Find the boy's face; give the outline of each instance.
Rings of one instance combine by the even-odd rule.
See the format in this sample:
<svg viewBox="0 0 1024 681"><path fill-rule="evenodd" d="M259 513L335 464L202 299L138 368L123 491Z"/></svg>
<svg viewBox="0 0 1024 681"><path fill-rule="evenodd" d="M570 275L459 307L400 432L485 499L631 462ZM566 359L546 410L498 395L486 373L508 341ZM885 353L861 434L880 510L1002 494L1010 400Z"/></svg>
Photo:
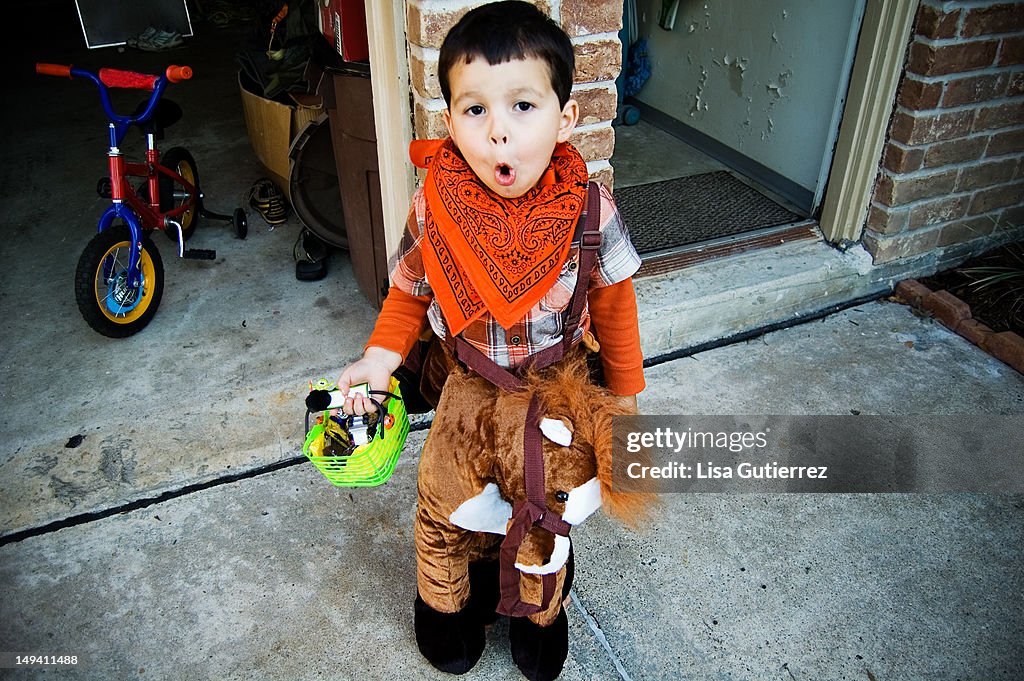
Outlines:
<svg viewBox="0 0 1024 681"><path fill-rule="evenodd" d="M449 72L450 104L444 115L449 134L474 172L487 187L502 197L513 198L521 196L536 185L548 167L556 144L568 139L578 119L578 104L571 99L562 108L552 87L547 64L538 58L532 57L493 65L479 57L468 63L458 62Z"/></svg>

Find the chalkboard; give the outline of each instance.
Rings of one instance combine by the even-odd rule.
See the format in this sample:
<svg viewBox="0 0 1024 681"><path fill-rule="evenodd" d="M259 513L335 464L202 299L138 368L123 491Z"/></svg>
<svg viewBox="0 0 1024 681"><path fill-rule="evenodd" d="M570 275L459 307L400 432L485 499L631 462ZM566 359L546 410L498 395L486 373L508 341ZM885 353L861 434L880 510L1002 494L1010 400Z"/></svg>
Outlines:
<svg viewBox="0 0 1024 681"><path fill-rule="evenodd" d="M123 44L130 38L138 35L151 26L158 29L177 32L183 36L193 36L186 0L75 0L87 47L96 48Z"/></svg>

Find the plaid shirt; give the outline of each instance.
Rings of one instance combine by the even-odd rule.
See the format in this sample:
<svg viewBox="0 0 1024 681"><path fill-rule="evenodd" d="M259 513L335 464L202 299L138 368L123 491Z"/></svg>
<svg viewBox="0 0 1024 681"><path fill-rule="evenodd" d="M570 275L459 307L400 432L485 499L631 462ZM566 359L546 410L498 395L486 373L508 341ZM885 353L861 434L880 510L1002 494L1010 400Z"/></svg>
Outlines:
<svg viewBox="0 0 1024 681"><path fill-rule="evenodd" d="M576 284L579 249L573 247L554 286L521 320L508 329L503 329L487 311L462 331L461 337L502 367L515 369L529 356L561 341L563 334L563 312L568 307ZM610 193L600 185L601 202L600 223L602 241L590 279L589 289L612 285L630 278L640 266L641 260L633 246ZM424 194L421 188L414 195L403 240L389 266L392 285L413 296L432 296L432 290L425 276L421 252L426 206ZM447 331L439 304L434 298L429 307L427 316L433 330L440 338L445 338ZM578 342L590 325L590 314L585 306L579 329L575 331L573 342Z"/></svg>

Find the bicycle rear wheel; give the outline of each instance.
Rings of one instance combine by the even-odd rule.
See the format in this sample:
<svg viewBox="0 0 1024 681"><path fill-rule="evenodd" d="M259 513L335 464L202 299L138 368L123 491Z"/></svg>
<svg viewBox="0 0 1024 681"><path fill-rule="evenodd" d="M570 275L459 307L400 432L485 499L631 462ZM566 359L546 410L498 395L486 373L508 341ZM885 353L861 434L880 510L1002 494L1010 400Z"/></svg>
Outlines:
<svg viewBox="0 0 1024 681"><path fill-rule="evenodd" d="M162 165L180 175L195 188L195 192L187 192L185 188L164 174L159 175L160 191L160 211L165 212L187 203L192 205L178 219L182 227L183 238L187 241L193 234L198 224L201 200L200 193L199 176L196 163L190 153L183 147L173 147L163 154L160 161ZM176 229L168 229L164 232L172 241L177 241Z"/></svg>
<svg viewBox="0 0 1024 681"><path fill-rule="evenodd" d="M80 257L75 276L75 291L77 304L84 319L97 332L110 338L122 338L135 334L146 326L155 314L162 297L164 281L164 270L161 256L148 236L143 236L139 267L142 275L141 285L133 287L128 284L128 266L132 236L127 224L112 226L93 237Z"/></svg>

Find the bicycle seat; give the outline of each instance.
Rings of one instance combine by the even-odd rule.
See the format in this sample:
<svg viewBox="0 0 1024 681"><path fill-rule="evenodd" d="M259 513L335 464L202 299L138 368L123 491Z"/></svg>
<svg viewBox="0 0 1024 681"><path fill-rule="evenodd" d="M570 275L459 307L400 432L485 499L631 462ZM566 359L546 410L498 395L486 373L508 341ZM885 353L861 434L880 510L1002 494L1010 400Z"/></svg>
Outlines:
<svg viewBox="0 0 1024 681"><path fill-rule="evenodd" d="M145 133L152 132L157 140L163 140L163 131L182 118L183 114L182 108L170 99L159 99L152 115L147 121L133 123ZM131 116L139 116L145 109L149 100L142 100Z"/></svg>

